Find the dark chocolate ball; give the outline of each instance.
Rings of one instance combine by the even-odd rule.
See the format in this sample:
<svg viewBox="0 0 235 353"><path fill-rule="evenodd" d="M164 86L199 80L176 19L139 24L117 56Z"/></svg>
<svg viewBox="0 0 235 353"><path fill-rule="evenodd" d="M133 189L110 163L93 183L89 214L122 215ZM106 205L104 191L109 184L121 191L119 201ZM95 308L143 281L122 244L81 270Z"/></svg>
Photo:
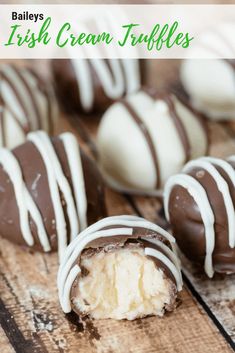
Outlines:
<svg viewBox="0 0 235 353"><path fill-rule="evenodd" d="M164 192L165 210L167 217L171 224L174 235L180 248L187 257L192 261L200 264L204 264L205 271L210 278L215 272L231 274L235 272L235 181L235 158L232 157L225 161L217 158L203 157L188 163L183 169L183 173L173 176L167 181Z"/></svg>
<svg viewBox="0 0 235 353"><path fill-rule="evenodd" d="M29 134L25 143L10 151L4 148L0 149L0 195L0 235L13 242L22 245L28 245L38 251L49 251L58 249L61 256L68 243L83 229L88 225L102 218L106 213L105 209L103 185L99 172L94 164L79 148L77 140L73 134L69 133L62 134L51 140L45 132L40 131Z"/></svg>
<svg viewBox="0 0 235 353"><path fill-rule="evenodd" d="M114 101L121 98L126 94L132 93L138 90L141 84L142 69L138 60L104 59L93 60L83 59L64 59L62 60L53 60L51 64L55 88L59 100L66 111L70 113L78 112L89 113L93 113L104 112L109 105Z"/></svg>

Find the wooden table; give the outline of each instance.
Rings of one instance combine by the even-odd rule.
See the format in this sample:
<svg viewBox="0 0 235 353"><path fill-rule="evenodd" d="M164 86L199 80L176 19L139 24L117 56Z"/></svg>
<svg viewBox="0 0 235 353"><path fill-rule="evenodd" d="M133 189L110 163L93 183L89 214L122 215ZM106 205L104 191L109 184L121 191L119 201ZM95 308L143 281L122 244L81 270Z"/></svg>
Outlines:
<svg viewBox="0 0 235 353"><path fill-rule="evenodd" d="M235 276L222 277L218 276L214 280L209 280L183 258L185 287L181 294L181 303L173 314L167 314L162 318L150 317L132 322L107 320L99 321L93 321L88 319L78 320L73 315L68 317L63 314L58 302L56 284L56 275L58 266L57 255L35 253L12 244L1 238L0 245L0 273L1 277L0 286L0 353L7 353L51 353L55 352L66 353L172 353L222 353L232 352L235 347ZM166 226L160 201L154 198L134 197L118 194L106 188L106 199L109 215L122 214L136 214L141 215L161 225ZM212 143L210 154L217 156L225 156L235 152L235 124L220 125L215 123L210 123L209 127ZM149 71L148 80L152 85L162 88L177 79L179 61L162 60L160 61L149 61ZM97 119L85 119L82 126L71 124L65 116L60 119L56 133L68 130L75 132L84 148L89 152L89 145L85 142L84 135L88 135L88 139L94 138L97 126Z"/></svg>

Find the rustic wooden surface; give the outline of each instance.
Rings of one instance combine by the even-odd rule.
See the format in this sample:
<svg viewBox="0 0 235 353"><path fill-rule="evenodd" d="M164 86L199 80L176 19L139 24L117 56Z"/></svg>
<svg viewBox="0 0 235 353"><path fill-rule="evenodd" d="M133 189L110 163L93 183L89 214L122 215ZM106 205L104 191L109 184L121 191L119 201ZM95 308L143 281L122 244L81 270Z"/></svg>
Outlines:
<svg viewBox="0 0 235 353"><path fill-rule="evenodd" d="M33 253L12 244L1 238L0 245L0 346L1 353L52 353L56 352L65 353L91 353L95 352L104 353L200 353L204 352L209 353L232 352L232 341L235 335L235 298L234 277L220 278L210 281L203 276L191 265L187 261L183 261L186 286L181 294L181 303L173 314L168 314L163 318L150 317L142 320L116 322L112 320L94 321L87 319L80 321L72 316L66 316L62 313L57 299L56 278L58 263L56 254L47 254ZM161 202L155 198L133 197L128 197L106 189L106 199L109 215L120 214L140 214L167 227L163 217ZM235 152L235 143L232 138L235 134L235 127L233 123L222 126L215 124L210 124L210 134L212 141L211 154L218 156L224 156ZM149 80L153 86L162 87L177 78L177 67L179 63L175 61L150 61ZM57 133L68 130L76 133L85 149L89 152L89 148L81 138L81 128L72 124L63 117L57 127ZM84 123L86 132L94 138L97 125L96 119L85 119Z"/></svg>

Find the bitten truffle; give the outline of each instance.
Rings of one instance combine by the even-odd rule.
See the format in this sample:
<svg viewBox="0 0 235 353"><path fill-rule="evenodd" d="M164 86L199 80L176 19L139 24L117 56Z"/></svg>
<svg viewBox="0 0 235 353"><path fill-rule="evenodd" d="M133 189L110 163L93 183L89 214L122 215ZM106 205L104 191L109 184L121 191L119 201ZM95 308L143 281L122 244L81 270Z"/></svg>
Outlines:
<svg viewBox="0 0 235 353"><path fill-rule="evenodd" d="M73 310L80 316L87 315L95 319L105 319L110 318L118 320L125 319L131 320L151 315L162 316L165 311L172 311L176 305L177 294L182 288L182 282L180 264L173 248L174 237L160 227L142 218L131 216L115 216L103 219L89 227L77 236L68 247L58 272L58 286L60 303L64 312L68 313Z"/></svg>
<svg viewBox="0 0 235 353"><path fill-rule="evenodd" d="M165 186L164 197L165 213L172 226L172 230L178 245L185 255L192 261L204 265L205 272L209 277L213 277L214 272L230 274L235 272L235 155L225 160L209 157L200 158L190 162L183 168L182 173L171 177L167 182Z"/></svg>
<svg viewBox="0 0 235 353"><path fill-rule="evenodd" d="M27 245L36 250L47 252L58 249L60 258L67 245L76 235L90 224L105 216L105 209L102 182L97 169L90 159L81 151L74 135L70 133L64 133L54 138L50 139L46 133L42 131L29 133L26 142L11 151L5 148L0 148L0 234L8 240L21 245Z"/></svg>
<svg viewBox="0 0 235 353"><path fill-rule="evenodd" d="M190 159L206 154L208 145L207 131L199 116L181 100L171 93L158 94L155 92L142 90L135 94L127 96L125 100L120 101L111 106L104 115L99 126L97 138L97 146L99 158L98 163L105 180L110 186L117 190L132 193L141 193L153 195L161 194L163 186L168 177L175 173L179 172L183 165Z"/></svg>
<svg viewBox="0 0 235 353"><path fill-rule="evenodd" d="M53 128L57 118L58 112L58 108L52 86L46 82L34 71L30 68L22 67L18 67L15 65L3 65L0 69L0 145L11 149L22 143L26 140L26 136L29 132L41 129L51 133L53 132Z"/></svg>
<svg viewBox="0 0 235 353"><path fill-rule="evenodd" d="M189 96L190 101L193 106L200 111L208 118L212 120L235 120L235 60L211 59L207 59L201 60L197 59L193 60L185 60L182 65L181 70L181 80L184 87Z"/></svg>
<svg viewBox="0 0 235 353"><path fill-rule="evenodd" d="M138 60L124 59L89 59L68 59L64 60L52 60L52 70L54 78L54 83L58 98L65 110L71 113L78 112L88 113L99 112L104 112L107 107L114 101L121 98L126 94L130 94L136 91L140 88L141 80L141 72Z"/></svg>

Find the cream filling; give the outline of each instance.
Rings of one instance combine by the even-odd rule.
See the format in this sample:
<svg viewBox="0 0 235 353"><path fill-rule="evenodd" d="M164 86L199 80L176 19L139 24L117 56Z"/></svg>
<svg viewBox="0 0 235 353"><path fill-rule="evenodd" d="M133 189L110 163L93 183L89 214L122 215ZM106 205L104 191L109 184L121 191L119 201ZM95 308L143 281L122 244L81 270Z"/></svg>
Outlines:
<svg viewBox="0 0 235 353"><path fill-rule="evenodd" d="M164 276L163 271L156 267L155 263L148 257L144 253L144 249L121 249L106 253L103 252L97 253L90 257L81 257L81 266L89 271L88 275L79 278L76 294L73 300L73 304L78 311L87 314L96 319L103 319L110 318L119 320L124 319L132 320L136 318L152 315L163 316L165 305L170 304L172 299L172 282Z"/></svg>

